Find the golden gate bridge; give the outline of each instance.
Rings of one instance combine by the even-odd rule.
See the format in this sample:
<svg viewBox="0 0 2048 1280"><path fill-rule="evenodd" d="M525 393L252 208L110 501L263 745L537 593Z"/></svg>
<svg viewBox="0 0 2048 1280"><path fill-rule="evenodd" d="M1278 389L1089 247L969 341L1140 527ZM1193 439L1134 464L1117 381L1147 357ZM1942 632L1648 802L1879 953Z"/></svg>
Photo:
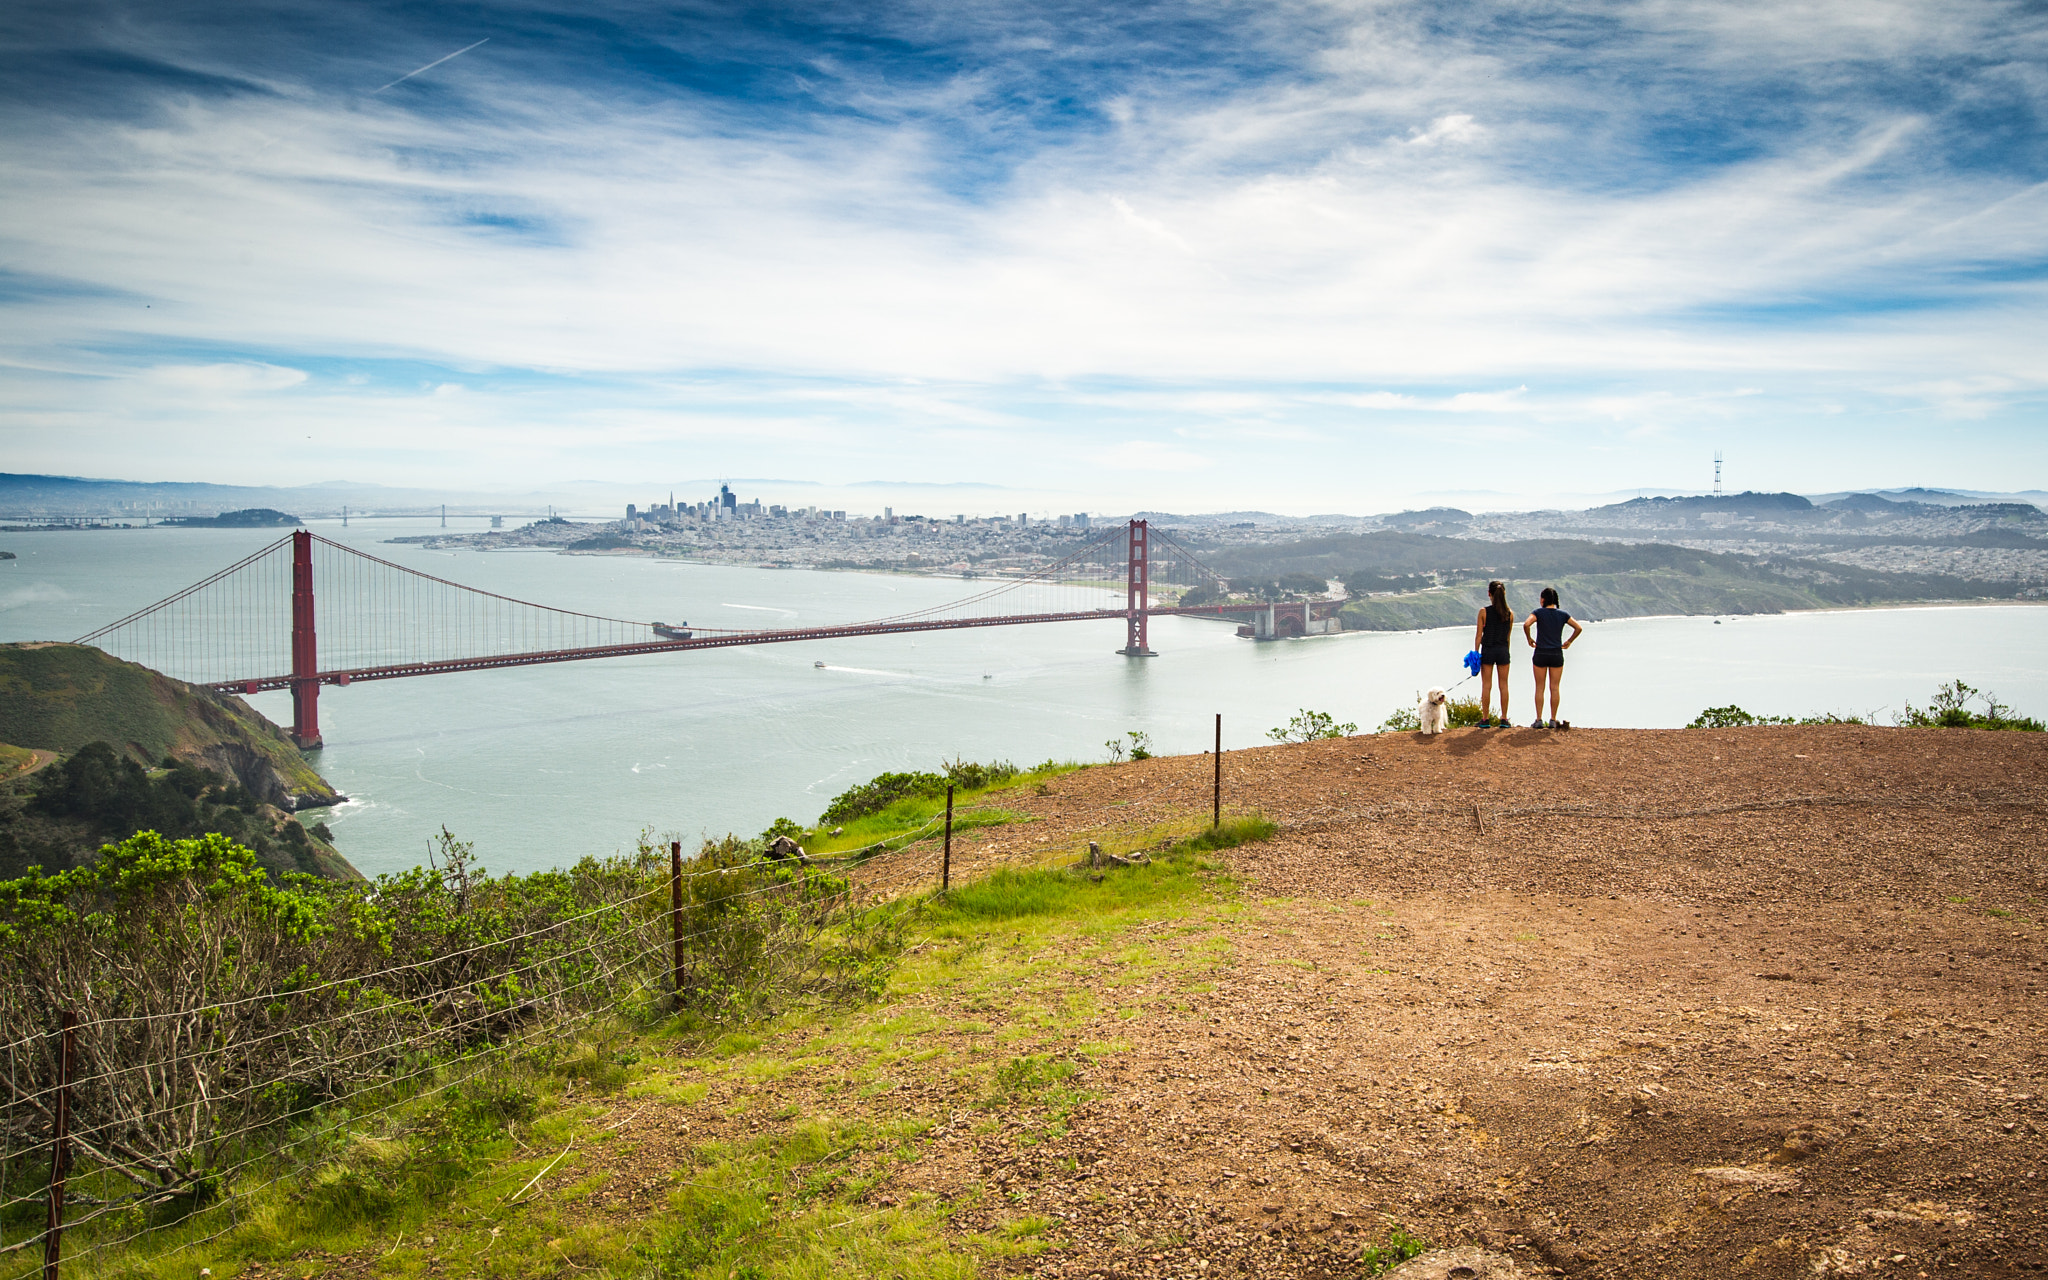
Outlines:
<svg viewBox="0 0 2048 1280"><path fill-rule="evenodd" d="M546 606L471 587L398 564L304 530L295 531L194 585L79 638L77 642L230 695L289 689L293 702L292 738L303 748L319 747L318 697L322 686L604 658L950 629L1120 619L1125 625L1125 657L1152 657L1147 626L1151 617L1267 614L1263 634L1302 634L1339 602L1313 601L1281 606L1254 602L1154 603L1154 587L1228 589L1223 579L1162 530L1134 518L1048 565L1018 572L958 601L863 622L800 628L728 629L636 621Z"/></svg>

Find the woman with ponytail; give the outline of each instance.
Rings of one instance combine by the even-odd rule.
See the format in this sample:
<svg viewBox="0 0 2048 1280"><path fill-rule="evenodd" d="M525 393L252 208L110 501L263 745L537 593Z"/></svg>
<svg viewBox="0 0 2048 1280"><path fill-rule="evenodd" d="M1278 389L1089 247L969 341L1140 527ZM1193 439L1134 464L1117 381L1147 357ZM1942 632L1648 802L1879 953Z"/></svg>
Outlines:
<svg viewBox="0 0 2048 1280"><path fill-rule="evenodd" d="M1482 718L1479 727L1492 727L1494 723L1491 711L1493 687L1498 684L1500 705L1499 726L1504 728L1510 725L1508 706L1508 669L1511 659L1510 638L1516 616L1507 604L1504 584L1500 579L1488 582L1490 603L1477 614L1474 648L1480 653Z"/></svg>

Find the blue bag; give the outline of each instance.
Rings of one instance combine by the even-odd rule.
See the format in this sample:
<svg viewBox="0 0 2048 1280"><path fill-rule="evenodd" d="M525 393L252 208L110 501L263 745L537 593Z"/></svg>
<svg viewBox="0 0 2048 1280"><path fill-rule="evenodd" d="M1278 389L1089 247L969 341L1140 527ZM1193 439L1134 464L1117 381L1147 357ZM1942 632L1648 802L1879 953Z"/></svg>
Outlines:
<svg viewBox="0 0 2048 1280"><path fill-rule="evenodd" d="M1479 674L1482 663L1481 653L1477 650L1467 652L1464 658L1464 664L1470 676Z"/></svg>

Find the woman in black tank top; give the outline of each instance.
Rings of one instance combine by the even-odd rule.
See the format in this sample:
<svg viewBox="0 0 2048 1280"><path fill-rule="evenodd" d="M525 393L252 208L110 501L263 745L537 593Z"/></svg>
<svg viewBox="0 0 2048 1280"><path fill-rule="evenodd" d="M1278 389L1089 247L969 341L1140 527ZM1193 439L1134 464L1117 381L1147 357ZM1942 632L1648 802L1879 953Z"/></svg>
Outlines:
<svg viewBox="0 0 2048 1280"><path fill-rule="evenodd" d="M1511 661L1510 638L1515 616L1507 604L1503 581L1495 580L1488 583L1489 605L1477 613L1474 647L1481 654L1482 708L1480 727L1492 727L1495 722L1491 713L1493 687L1498 683L1500 704L1499 726L1505 728L1509 725L1507 668Z"/></svg>

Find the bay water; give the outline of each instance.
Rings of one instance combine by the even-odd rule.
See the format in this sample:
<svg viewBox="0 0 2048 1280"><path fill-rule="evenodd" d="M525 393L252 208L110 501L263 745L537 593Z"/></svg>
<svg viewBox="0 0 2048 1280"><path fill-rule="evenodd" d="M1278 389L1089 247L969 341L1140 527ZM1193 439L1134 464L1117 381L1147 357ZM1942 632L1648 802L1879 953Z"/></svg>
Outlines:
<svg viewBox="0 0 2048 1280"><path fill-rule="evenodd" d="M1145 732L1160 754L1204 751L1221 712L1226 750L1258 745L1302 708L1324 711L1369 731L1428 687L1458 683L1472 629L1347 634L1263 644L1237 638L1230 623L1169 617L1152 622L1153 659L1121 658L1122 622L1046 624L713 650L397 680L322 690L320 770L350 801L305 819L327 821L344 853L368 875L418 864L444 825L495 871L532 870L628 849L642 830L681 835L757 832L779 815L809 823L836 793L885 770L935 769L945 760L1106 760L1106 742ZM1579 726L1680 727L1707 707L1736 703L1757 714L1857 713L1885 721L1909 700L1923 706L1938 683L1960 677L2032 716L2048 715L2048 611L2036 605L1914 607L1751 616L1643 618L1594 622L1570 653L1563 714ZM730 567L640 558L432 550L387 539L440 530L438 520L359 520L313 524L322 535L427 573L525 600L601 614L729 627L806 626L851 622L942 604L988 585L945 578ZM0 619L0 640L70 640L205 577L277 538L279 530L152 529L0 534ZM1518 651L1510 686L1517 720L1533 714L1526 651ZM287 693L251 697L263 714L289 724ZM451 532L484 527L451 517Z"/></svg>

